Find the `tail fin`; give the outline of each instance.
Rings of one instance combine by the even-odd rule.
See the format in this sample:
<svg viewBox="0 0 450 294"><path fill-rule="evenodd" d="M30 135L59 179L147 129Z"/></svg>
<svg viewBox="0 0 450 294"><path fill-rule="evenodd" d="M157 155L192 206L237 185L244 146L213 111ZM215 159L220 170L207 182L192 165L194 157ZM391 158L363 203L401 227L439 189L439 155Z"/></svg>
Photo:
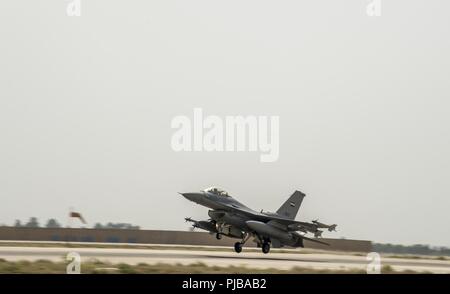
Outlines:
<svg viewBox="0 0 450 294"><path fill-rule="evenodd" d="M289 198L276 212L278 214L284 217L291 219L295 219L295 218L300 207L304 197L305 197L305 194L299 191L295 191Z"/></svg>

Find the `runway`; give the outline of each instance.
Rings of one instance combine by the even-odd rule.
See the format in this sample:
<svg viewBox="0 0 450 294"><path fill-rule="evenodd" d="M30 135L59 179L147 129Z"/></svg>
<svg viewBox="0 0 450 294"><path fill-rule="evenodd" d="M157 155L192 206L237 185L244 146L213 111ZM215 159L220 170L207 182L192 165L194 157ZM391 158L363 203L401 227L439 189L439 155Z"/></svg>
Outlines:
<svg viewBox="0 0 450 294"><path fill-rule="evenodd" d="M0 258L10 261L29 260L27 261L46 260L57 262L65 261L65 256L70 252L77 252L81 257L81 261L98 260L113 263L126 263L131 265L140 263L155 264L159 263L172 264L182 264L186 265L200 262L210 266L243 266L262 269L273 268L288 270L294 267L337 270L348 269L366 269L368 262L365 255L361 256L347 253L304 253L300 250L293 250L286 253L272 252L268 254L257 252L243 252L238 254L230 249L224 249L224 251L214 251L202 249L194 249L172 248L168 249L102 248L75 248L53 247L17 247L1 246L0 251ZM389 265L395 270L411 270L419 272L444 273L450 273L450 260L394 258L381 257L381 266Z"/></svg>

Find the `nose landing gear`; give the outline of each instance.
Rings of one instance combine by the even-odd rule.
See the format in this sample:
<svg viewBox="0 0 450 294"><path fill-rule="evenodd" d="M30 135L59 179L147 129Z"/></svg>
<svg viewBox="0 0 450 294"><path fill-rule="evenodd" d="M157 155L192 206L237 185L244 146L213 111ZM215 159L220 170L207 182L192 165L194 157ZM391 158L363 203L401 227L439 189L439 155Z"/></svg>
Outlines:
<svg viewBox="0 0 450 294"><path fill-rule="evenodd" d="M234 249L236 253L238 253L242 252L242 248L243 246L248 240L251 236L250 234L246 233L243 238L241 242L236 242L234 245Z"/></svg>

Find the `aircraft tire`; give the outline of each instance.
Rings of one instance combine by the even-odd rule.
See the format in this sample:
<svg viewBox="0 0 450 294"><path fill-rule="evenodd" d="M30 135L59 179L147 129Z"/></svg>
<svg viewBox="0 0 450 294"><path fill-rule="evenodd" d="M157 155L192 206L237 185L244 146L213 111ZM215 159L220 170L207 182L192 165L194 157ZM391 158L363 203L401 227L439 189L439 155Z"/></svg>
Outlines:
<svg viewBox="0 0 450 294"><path fill-rule="evenodd" d="M242 252L242 243L238 242L237 241L234 245L234 249L236 253L238 253Z"/></svg>
<svg viewBox="0 0 450 294"><path fill-rule="evenodd" d="M222 239L222 235L219 233L216 234L216 239L218 240Z"/></svg>
<svg viewBox="0 0 450 294"><path fill-rule="evenodd" d="M266 242L262 244L262 252L265 254L269 253L270 249L270 244L267 242Z"/></svg>

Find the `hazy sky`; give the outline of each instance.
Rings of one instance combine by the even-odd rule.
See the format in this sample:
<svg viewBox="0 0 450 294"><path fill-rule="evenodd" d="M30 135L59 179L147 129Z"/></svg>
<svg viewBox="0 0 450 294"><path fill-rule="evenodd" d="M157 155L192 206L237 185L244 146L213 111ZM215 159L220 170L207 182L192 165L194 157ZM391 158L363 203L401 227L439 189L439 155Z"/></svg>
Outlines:
<svg viewBox="0 0 450 294"><path fill-rule="evenodd" d="M96 222L129 222L150 229L188 229L184 216L207 219L207 210L181 198L177 191L196 191L214 185L222 187L242 202L255 209L276 210L296 188L307 194L297 219L309 221L316 218L339 226L337 234L324 233L324 237L341 237L410 244L419 243L450 246L450 1L382 0L382 16L367 17L366 6L370 1L359 0L293 1L250 1L174 0L143 1L82 0L81 17L67 17L66 12L67 0L1 0L0 7L0 223L11 224L16 220L36 216L43 221L53 216L65 224L69 206L81 211L91 226ZM171 147L171 119L179 114L192 117L194 107L201 107L206 115L278 115L280 119L280 156L276 163L261 163L256 152L174 152Z"/></svg>

